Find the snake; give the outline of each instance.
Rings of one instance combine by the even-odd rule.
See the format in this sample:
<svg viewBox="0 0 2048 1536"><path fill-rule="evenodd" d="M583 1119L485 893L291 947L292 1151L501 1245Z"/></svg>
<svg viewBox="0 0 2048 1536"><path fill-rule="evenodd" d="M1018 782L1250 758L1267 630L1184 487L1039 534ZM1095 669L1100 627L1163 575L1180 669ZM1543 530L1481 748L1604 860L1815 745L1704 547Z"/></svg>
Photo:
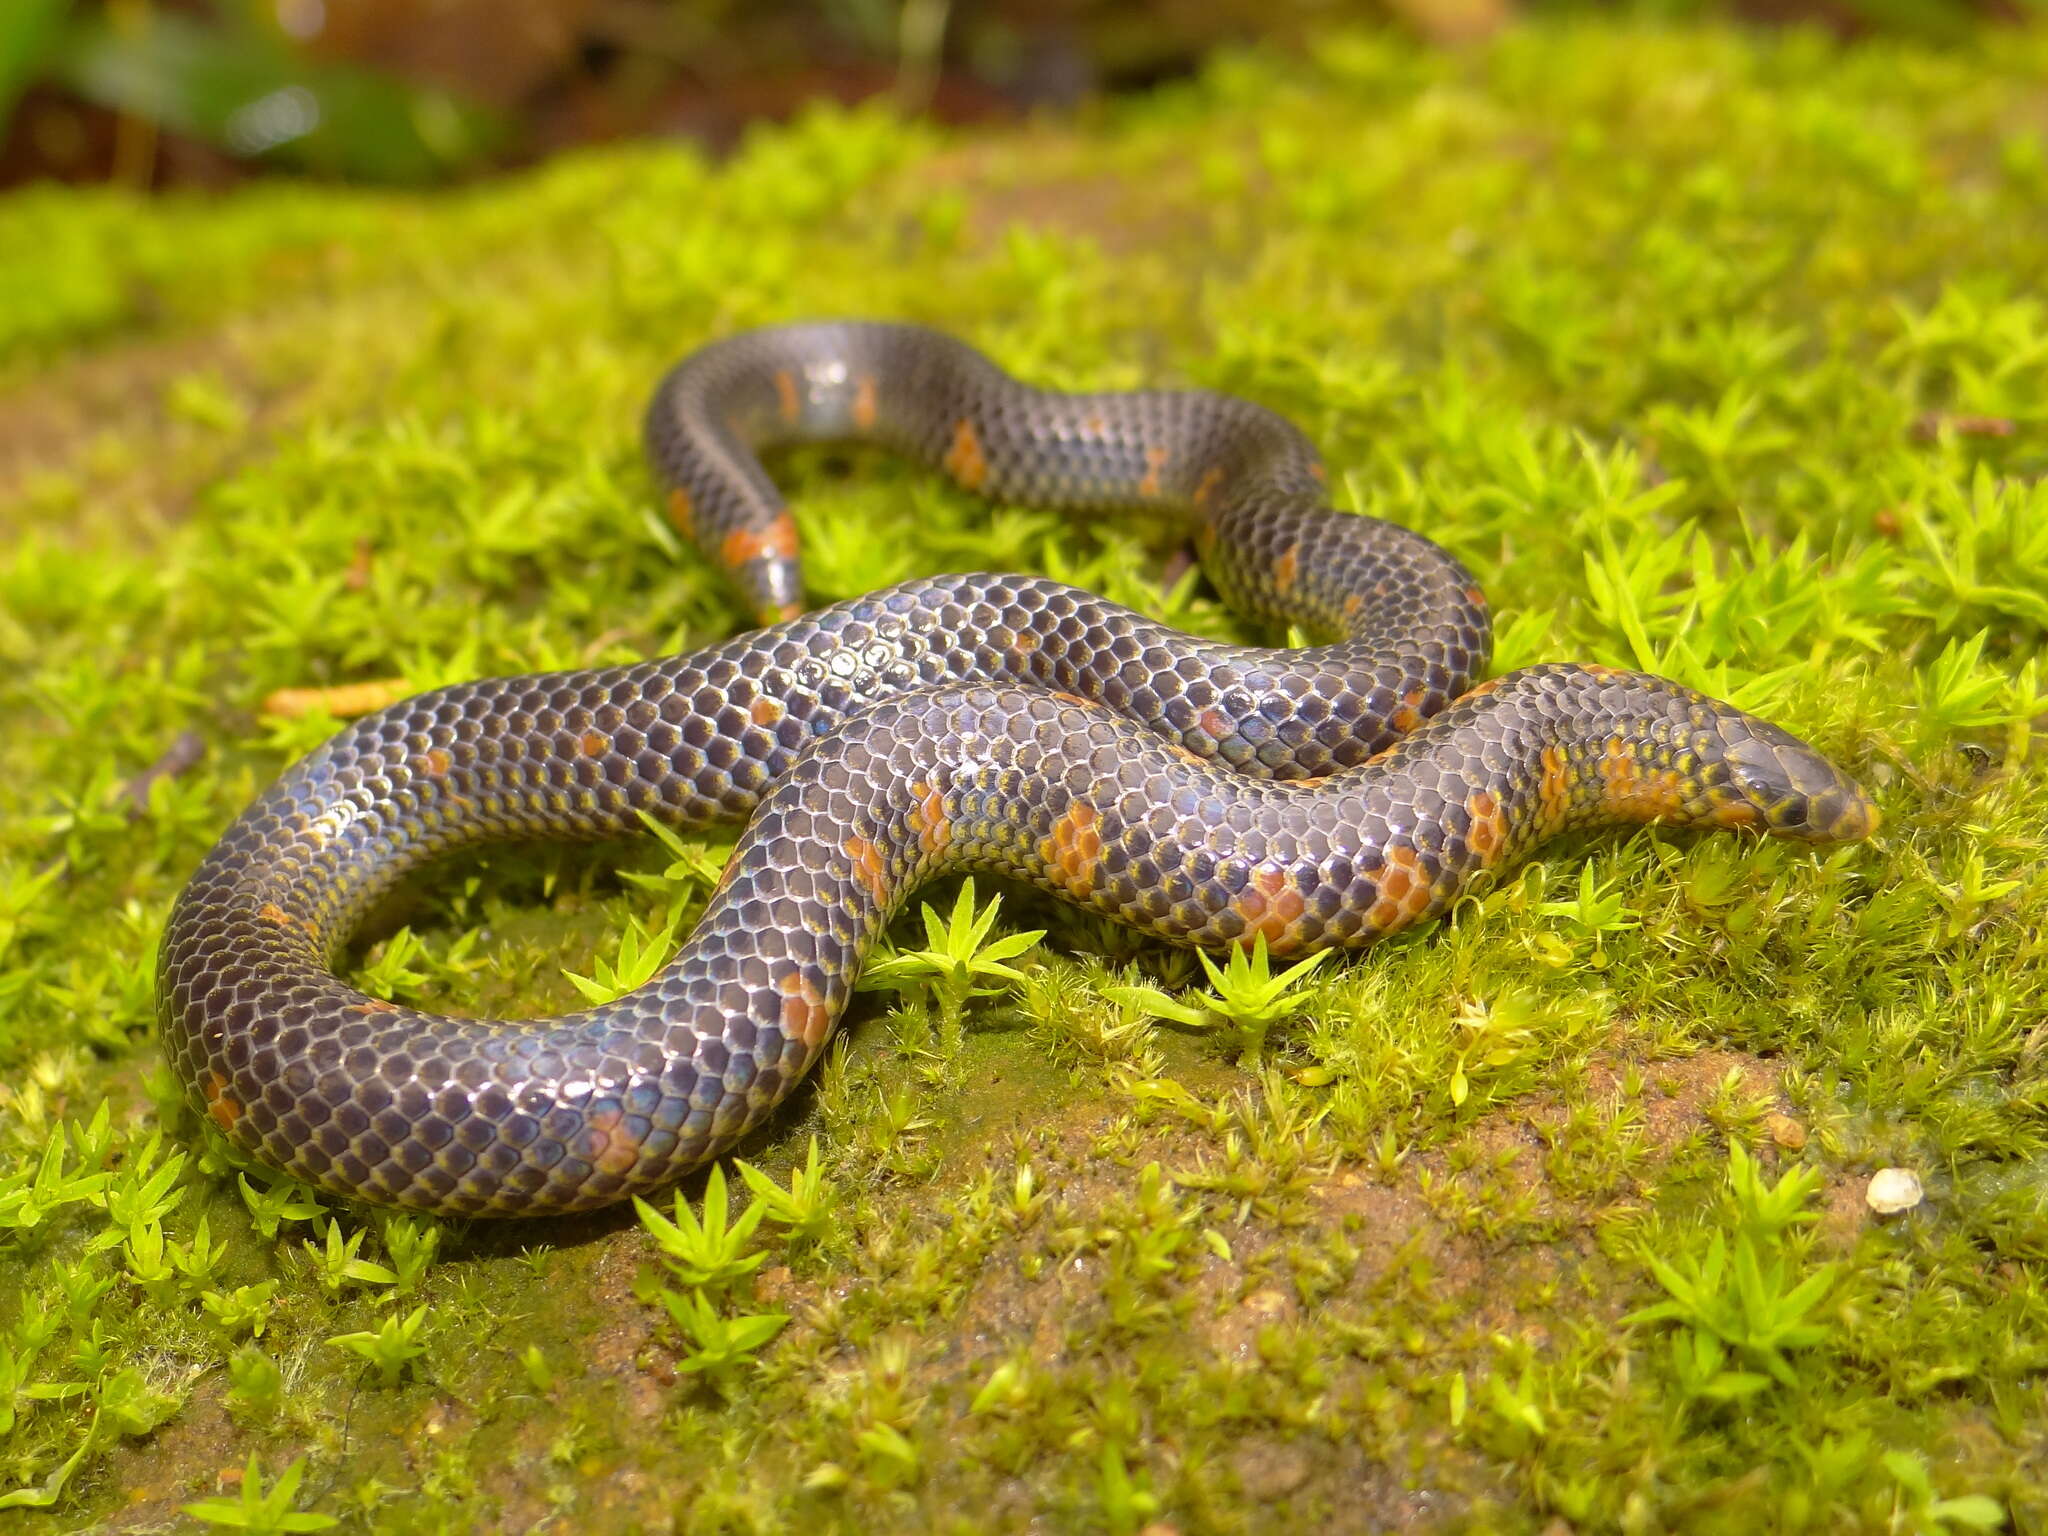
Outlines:
<svg viewBox="0 0 2048 1536"><path fill-rule="evenodd" d="M1547 662L1486 680L1491 629L1485 596L1461 562L1418 531L1332 507L1316 450L1288 420L1241 397L1195 389L1075 393L1030 387L955 336L900 322L836 321L771 326L710 342L675 365L652 395L643 435L671 519L729 576L760 626L697 651L635 664L494 678L437 688L359 717L289 768L230 824L176 899L158 951L159 1033L188 1101L250 1159L334 1195L459 1217L516 1217L586 1210L657 1190L724 1152L787 1098L820 1056L880 935L922 884L951 872L991 871L1179 945L1288 954L1362 946L1444 913L1464 894L1565 829L1644 823L1747 830L1817 844L1869 836L1878 808L1846 773L1784 729L1674 682L1608 667ZM741 817L747 824L700 918L665 967L617 999L546 1020L447 1017L366 994L337 974L348 944L378 898L425 862L483 842L644 835L643 816L681 829ZM795 523L761 456L785 444L844 440L900 452L988 499L1078 511L1154 510L1180 518L1217 593L1252 623L1297 624L1327 643L1280 649L1202 639L1044 575L931 575L807 611Z"/></svg>

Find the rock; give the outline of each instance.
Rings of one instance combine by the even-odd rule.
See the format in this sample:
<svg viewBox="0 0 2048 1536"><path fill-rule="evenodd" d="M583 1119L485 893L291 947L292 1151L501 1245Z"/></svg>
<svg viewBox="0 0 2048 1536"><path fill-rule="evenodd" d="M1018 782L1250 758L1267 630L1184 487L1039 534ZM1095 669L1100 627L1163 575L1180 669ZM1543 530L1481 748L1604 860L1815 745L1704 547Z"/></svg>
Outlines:
<svg viewBox="0 0 2048 1536"><path fill-rule="evenodd" d="M1802 1150L1808 1142L1808 1132L1803 1124L1789 1116L1779 1113L1773 1113L1766 1117L1766 1127L1773 1142L1781 1148L1794 1152Z"/></svg>
<svg viewBox="0 0 2048 1536"><path fill-rule="evenodd" d="M1897 1214L1920 1204L1923 1198L1923 1188L1918 1176L1907 1168L1887 1168L1878 1171L1870 1180L1865 1197L1866 1203L1872 1211L1882 1216Z"/></svg>
<svg viewBox="0 0 2048 1536"><path fill-rule="evenodd" d="M1298 1491L1314 1473L1314 1461L1306 1449L1294 1443L1254 1440L1240 1448L1231 1458L1231 1465L1238 1475L1244 1496L1258 1504L1270 1503Z"/></svg>

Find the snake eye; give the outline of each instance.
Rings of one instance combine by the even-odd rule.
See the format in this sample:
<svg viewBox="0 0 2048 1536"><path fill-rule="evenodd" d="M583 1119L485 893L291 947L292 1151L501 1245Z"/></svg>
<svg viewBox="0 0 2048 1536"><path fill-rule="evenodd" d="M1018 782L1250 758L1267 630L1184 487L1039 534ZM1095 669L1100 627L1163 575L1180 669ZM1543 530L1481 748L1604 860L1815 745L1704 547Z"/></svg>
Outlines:
<svg viewBox="0 0 2048 1536"><path fill-rule="evenodd" d="M1787 787L1759 766L1740 762L1730 762L1729 776L1732 786L1747 799L1760 800L1780 798Z"/></svg>
<svg viewBox="0 0 2048 1536"><path fill-rule="evenodd" d="M1784 799L1794 791L1775 744L1752 734L1746 733L1724 744L1722 757L1729 787L1746 800L1764 805Z"/></svg>

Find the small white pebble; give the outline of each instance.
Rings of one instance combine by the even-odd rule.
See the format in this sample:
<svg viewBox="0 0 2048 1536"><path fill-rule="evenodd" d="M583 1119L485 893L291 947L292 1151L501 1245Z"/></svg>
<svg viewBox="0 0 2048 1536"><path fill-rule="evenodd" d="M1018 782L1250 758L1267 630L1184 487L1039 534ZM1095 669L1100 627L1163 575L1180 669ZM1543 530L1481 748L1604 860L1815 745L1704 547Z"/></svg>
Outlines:
<svg viewBox="0 0 2048 1536"><path fill-rule="evenodd" d="M1866 1192L1866 1205L1878 1215L1892 1215L1916 1207L1923 1200L1923 1188L1917 1175L1908 1168L1884 1168L1872 1176Z"/></svg>

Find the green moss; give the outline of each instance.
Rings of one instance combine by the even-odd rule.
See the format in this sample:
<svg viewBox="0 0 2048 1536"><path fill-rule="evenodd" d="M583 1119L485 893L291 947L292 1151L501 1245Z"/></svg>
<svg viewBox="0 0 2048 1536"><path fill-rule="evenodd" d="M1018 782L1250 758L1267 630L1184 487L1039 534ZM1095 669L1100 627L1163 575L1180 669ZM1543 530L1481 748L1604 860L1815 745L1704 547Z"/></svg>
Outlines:
<svg viewBox="0 0 2048 1536"><path fill-rule="evenodd" d="M1198 82L1069 126L948 139L867 114L820 113L713 168L678 148L577 155L516 181L423 199L262 186L206 203L45 192L15 198L0 246L0 529L0 1221L0 1490L49 1490L22 1530L168 1521L255 1454L264 1488L357 1529L583 1528L1260 1528L1965 1529L1997 1503L2021 1529L2048 1518L2038 1425L2048 1349L2044 1204L2042 631L2048 627L2048 184L2038 113L2041 37L1950 53L1580 24L1532 28L1455 58L1347 33L1300 59L1233 54ZM1878 790L1888 822L1878 841L1832 852L1655 834L1564 843L1435 927L1297 979L1299 1010L1240 1028L1149 1021L1133 1002L1203 980L1190 959L1017 894L996 933L1049 932L1000 974L864 997L838 1051L742 1155L786 1191L816 1136L821 1180L803 1221L762 1220L720 1315L791 1319L714 1370L632 1214L470 1229L336 1209L234 1166L178 1111L151 1041L151 946L181 879L258 784L332 727L259 714L272 689L401 676L413 684L671 651L730 631L736 605L659 523L635 423L662 366L714 333L816 312L903 315L950 327L1051 385L1189 383L1240 391L1294 417L1325 446L1343 503L1427 529L1481 572L1501 614L1501 666L1549 656L1653 667L1736 699L1819 741ZM439 871L384 917L358 963L391 994L461 1009L556 1010L688 920L724 844L501 851ZM981 507L901 464L810 453L783 462L823 598L935 568L1046 568L1211 634L1236 631L1199 591L1156 589L1169 534ZM1918 1170L1930 1203L1883 1225L1862 1208L1863 1180L1888 1163ZM133 804L121 791L191 729L206 755Z"/></svg>

